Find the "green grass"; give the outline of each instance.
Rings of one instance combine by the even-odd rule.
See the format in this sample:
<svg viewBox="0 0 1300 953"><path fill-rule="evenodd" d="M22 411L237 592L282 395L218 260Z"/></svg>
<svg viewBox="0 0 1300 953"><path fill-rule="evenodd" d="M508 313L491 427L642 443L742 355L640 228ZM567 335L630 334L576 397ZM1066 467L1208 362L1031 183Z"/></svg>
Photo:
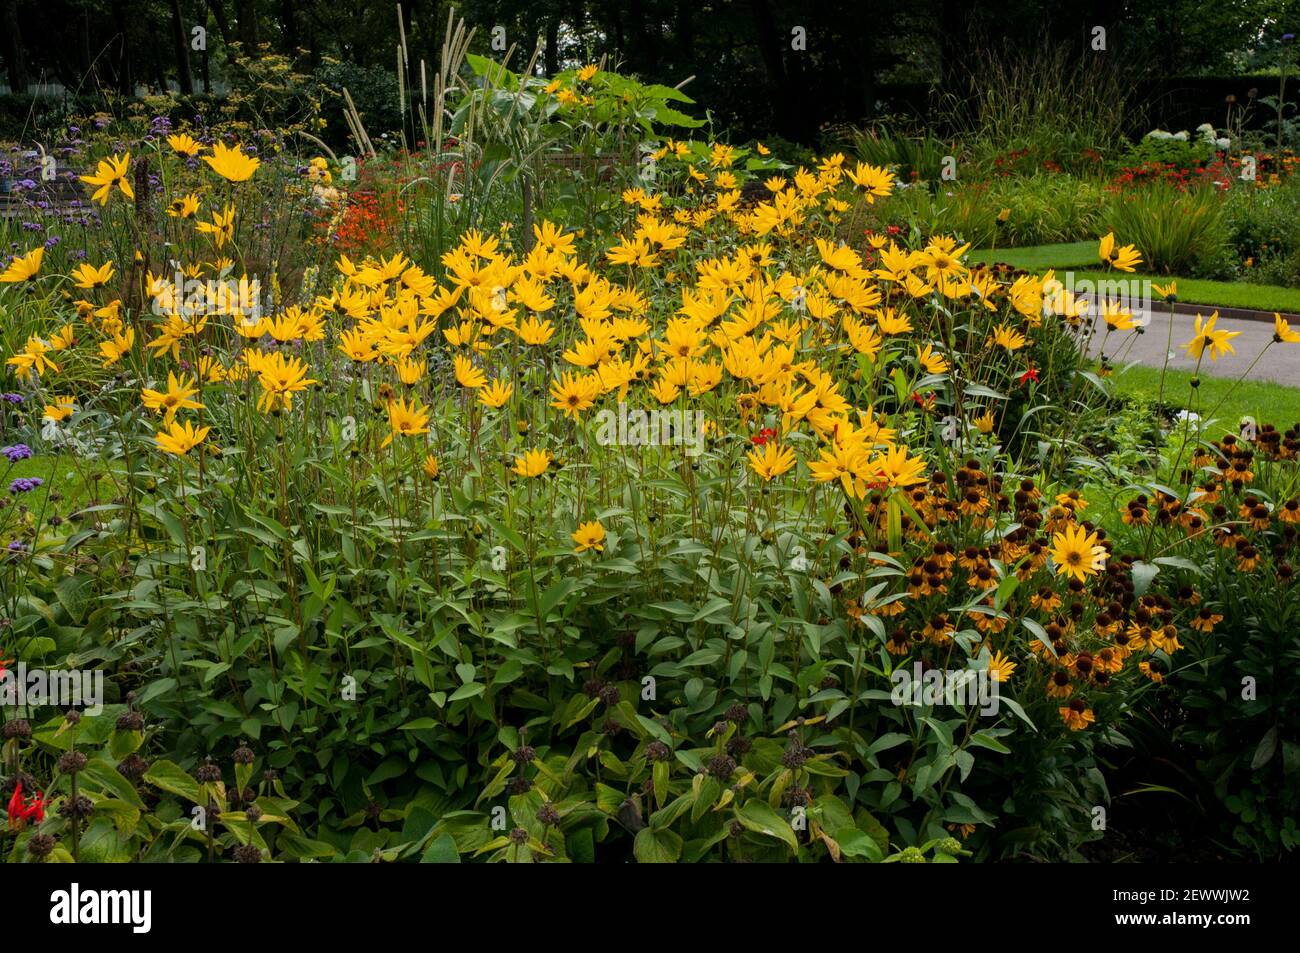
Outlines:
<svg viewBox="0 0 1300 953"><path fill-rule="evenodd" d="M1051 268L1080 267L1097 264L1097 241L1050 244L1017 248L972 250L966 258L972 263L987 263L1002 262L1024 270L1039 271Z"/></svg>
<svg viewBox="0 0 1300 953"><path fill-rule="evenodd" d="M87 464L82 461L80 472L72 462L72 458L55 454L43 454L11 464L0 456L0 494L8 495L8 487L17 478L41 478L43 485L29 492L9 497L19 503L25 504L33 513L57 511L66 514L80 505L88 505L93 502L87 477ZM112 497L116 491L113 482L106 477L100 481L100 500ZM48 494L56 491L62 498L56 505L46 511Z"/></svg>
<svg viewBox="0 0 1300 953"><path fill-rule="evenodd" d="M1148 278L1163 285L1169 281L1176 281L1179 300L1185 303L1300 314L1300 289L1268 285L1143 275L1126 276L1122 273L1097 269L1096 242L1081 242L1002 249L986 249L969 252L969 262L1002 262L1031 271L1073 269L1074 278L1093 281L1122 279L1127 277Z"/></svg>
<svg viewBox="0 0 1300 953"><path fill-rule="evenodd" d="M1251 415L1259 423L1272 423L1283 430L1300 421L1300 388L1290 387L1266 381L1237 381L1201 375L1197 398L1198 412L1205 418L1215 408L1212 418L1233 431L1242 416ZM1156 400L1160 384L1160 369L1135 365L1117 373L1111 379L1118 395ZM1186 371L1168 370L1165 377L1164 398L1166 403L1185 406L1191 391L1190 382L1192 374Z"/></svg>
<svg viewBox="0 0 1300 953"><path fill-rule="evenodd" d="M1177 299L1183 303L1258 310L1267 312L1300 313L1300 290L1278 286L1223 282L1202 279L1170 278L1136 275L1127 277L1120 272L1090 271L1073 271L1074 278L1095 281L1111 281L1126 277L1149 278L1162 286L1171 281L1177 282Z"/></svg>

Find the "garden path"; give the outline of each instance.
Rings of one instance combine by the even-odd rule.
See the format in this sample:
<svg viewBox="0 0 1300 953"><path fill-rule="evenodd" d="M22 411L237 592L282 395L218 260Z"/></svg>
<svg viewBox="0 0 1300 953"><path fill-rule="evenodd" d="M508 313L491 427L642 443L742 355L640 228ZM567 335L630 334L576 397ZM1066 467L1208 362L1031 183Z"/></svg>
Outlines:
<svg viewBox="0 0 1300 953"><path fill-rule="evenodd" d="M1197 362L1180 346L1192 338L1195 316L1156 311L1146 331L1130 341L1130 336L1111 334L1105 353L1116 364L1135 362L1148 366L1161 367L1167 350L1172 353L1168 368L1189 371L1196 370ZM1239 378L1272 339L1274 332L1273 323L1255 320L1226 318L1221 316L1215 328L1241 333L1230 341L1236 353L1222 356L1213 363L1207 354L1200 364L1201 375ZM1275 344L1251 368L1247 380L1267 380L1289 386L1300 387L1300 344ZM1094 356L1100 353L1100 340L1095 340L1090 350ZM1203 312L1207 317L1214 309L1207 306ZM1174 323L1170 340L1170 320Z"/></svg>

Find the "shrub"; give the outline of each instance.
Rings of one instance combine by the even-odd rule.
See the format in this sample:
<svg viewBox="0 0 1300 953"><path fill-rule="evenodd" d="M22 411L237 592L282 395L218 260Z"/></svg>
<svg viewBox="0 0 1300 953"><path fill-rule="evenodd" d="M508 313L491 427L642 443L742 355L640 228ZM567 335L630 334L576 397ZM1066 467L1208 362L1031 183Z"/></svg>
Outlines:
<svg viewBox="0 0 1300 953"><path fill-rule="evenodd" d="M1137 246L1150 270L1162 274L1193 274L1204 264L1219 261L1228 238L1221 196L1214 189L1204 188L1186 192L1162 183L1138 190L1113 192L1107 201L1103 216L1105 227Z"/></svg>

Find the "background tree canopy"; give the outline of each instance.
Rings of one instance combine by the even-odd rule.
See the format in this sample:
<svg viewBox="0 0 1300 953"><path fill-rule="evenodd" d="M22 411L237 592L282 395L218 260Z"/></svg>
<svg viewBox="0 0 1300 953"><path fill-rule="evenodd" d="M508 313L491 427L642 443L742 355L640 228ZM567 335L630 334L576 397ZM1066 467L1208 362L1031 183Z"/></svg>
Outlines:
<svg viewBox="0 0 1300 953"><path fill-rule="evenodd" d="M518 47L517 64L540 44L539 68L553 74L565 65L607 57L610 65L650 81L675 85L690 78L687 89L720 129L736 137L762 133L811 144L826 123L871 119L887 112L922 113L929 121L943 93L950 106L961 99L984 58L998 51L1057 45L1078 57L1106 56L1108 68L1136 81L1230 75L1275 69L1277 47L1300 20L1299 0L1241 0L1227 5L1187 0L1098 0L1064 5L1053 0L986 0L977 4L948 0L822 0L814 3L783 0L464 0L455 7L476 28L473 49L492 54L493 33ZM396 91L394 60L399 10L409 49L434 72L451 4L422 0L388 4L354 0L0 0L3 76L14 95L58 88L77 95L169 88L184 94L220 93L240 81L239 61L269 53L287 57L295 74L314 77L328 86L370 87L375 101ZM1105 52L1094 51L1094 27L1105 27Z"/></svg>

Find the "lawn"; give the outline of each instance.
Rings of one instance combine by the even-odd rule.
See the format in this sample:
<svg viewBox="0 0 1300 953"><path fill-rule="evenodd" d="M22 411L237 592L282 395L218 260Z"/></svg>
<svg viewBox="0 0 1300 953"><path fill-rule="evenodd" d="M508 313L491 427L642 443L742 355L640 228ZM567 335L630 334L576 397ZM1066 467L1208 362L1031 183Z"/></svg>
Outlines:
<svg viewBox="0 0 1300 953"><path fill-rule="evenodd" d="M1300 314L1300 290L1278 286L1175 277L1137 275L1162 284L1175 280L1179 300L1187 303ZM1114 280L1123 274L1097 269L1096 242L1087 241L1016 248L971 251L968 257L971 262L1002 262L1031 271L1074 269L1072 273L1075 280Z"/></svg>
<svg viewBox="0 0 1300 953"><path fill-rule="evenodd" d="M1212 409L1214 418L1234 428L1242 416L1251 415L1259 423L1273 423L1282 430L1300 421L1300 389L1264 381L1237 381L1201 375L1199 399L1205 416L1209 416ZM1135 365L1118 372L1112 377L1117 393L1123 396L1156 399L1160 389L1160 369ZM1189 393L1192 375L1185 371L1168 370L1165 375L1164 390L1165 401L1173 403L1184 401Z"/></svg>

